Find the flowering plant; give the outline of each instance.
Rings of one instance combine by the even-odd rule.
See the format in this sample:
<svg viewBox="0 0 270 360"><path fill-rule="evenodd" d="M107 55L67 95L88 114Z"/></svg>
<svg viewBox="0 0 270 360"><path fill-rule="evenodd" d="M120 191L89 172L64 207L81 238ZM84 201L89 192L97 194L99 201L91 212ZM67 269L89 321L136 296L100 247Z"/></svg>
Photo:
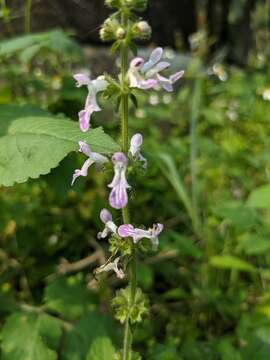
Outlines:
<svg viewBox="0 0 270 360"><path fill-rule="evenodd" d="M158 222L148 229L136 227L130 219L128 191L131 187L128 182L129 168L129 163L134 162L146 170L148 163L140 151L143 144L143 135L138 133L129 138L129 100L136 101L136 91L157 90L161 88L169 92L173 92L173 86L183 75L185 71L179 71L167 77L162 73L170 67L170 63L162 60L163 54L163 49L159 47L153 50L148 60L137 56L128 63L129 49L135 51L134 40L139 39L147 39L151 33L151 29L147 22L141 20L134 14L138 11L144 10L146 6L146 0L105 0L108 6L118 10L105 21L100 31L101 40L115 41L111 50L120 52L121 64L121 72L118 79L114 79L107 75L103 75L94 80L81 73L73 75L78 87L87 85L88 91L84 109L79 112L79 124L82 132L93 131L90 126L90 120L92 113L102 111L96 98L99 92L103 93L107 98L113 95L117 95L119 100L119 109L121 125L121 151L114 152L110 162L107 157L91 151L90 147L83 141L79 141L79 151L88 157L81 169L75 170L71 184L80 176L87 176L88 169L94 162L99 170L105 164L113 167L114 173L113 180L107 185L110 189L109 199L109 205L116 210L121 210L122 216L122 222L119 226L114 223L112 215L108 209L101 209L100 218L105 226L103 230L98 233L98 238L103 239L107 237L111 244L111 255L107 261L95 271L96 275L105 272L113 271L120 280L128 281L128 286L117 293L113 303L116 310L116 316L124 326L124 335L123 348L119 355L123 360L133 360L132 343L132 330L133 324L141 321L143 316L147 311L148 299L137 286L137 258L139 251L143 249L141 242L145 239L148 243L148 248L157 249L159 242L159 236L163 230L163 225Z"/></svg>

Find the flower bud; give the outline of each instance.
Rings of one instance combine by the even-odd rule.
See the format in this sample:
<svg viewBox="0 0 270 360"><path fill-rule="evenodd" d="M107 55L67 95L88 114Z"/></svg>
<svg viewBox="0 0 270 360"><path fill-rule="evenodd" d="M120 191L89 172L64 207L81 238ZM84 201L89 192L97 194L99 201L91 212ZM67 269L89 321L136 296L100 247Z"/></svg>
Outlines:
<svg viewBox="0 0 270 360"><path fill-rule="evenodd" d="M117 39L121 40L122 39L124 38L126 33L124 29L125 28L119 27L116 32L116 35Z"/></svg>
<svg viewBox="0 0 270 360"><path fill-rule="evenodd" d="M132 30L133 34L136 39L145 40L149 39L151 36L152 31L150 25L145 21L140 21L134 25Z"/></svg>
<svg viewBox="0 0 270 360"><path fill-rule="evenodd" d="M120 27L120 25L118 21L116 19L108 18L103 24L102 28L100 30L100 36L101 40L106 41L112 41L119 37L117 37L117 32Z"/></svg>

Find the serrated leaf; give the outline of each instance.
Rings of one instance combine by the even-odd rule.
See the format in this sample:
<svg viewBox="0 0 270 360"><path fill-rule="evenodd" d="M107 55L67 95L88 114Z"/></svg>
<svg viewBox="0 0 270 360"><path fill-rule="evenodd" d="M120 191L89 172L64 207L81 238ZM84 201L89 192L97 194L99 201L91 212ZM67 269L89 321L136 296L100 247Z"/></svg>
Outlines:
<svg viewBox="0 0 270 360"><path fill-rule="evenodd" d="M270 185L268 184L257 188L251 192L247 201L247 205L251 207L258 208L265 208L269 209L270 207Z"/></svg>
<svg viewBox="0 0 270 360"><path fill-rule="evenodd" d="M45 291L45 298L44 300L46 308L50 310L58 313L68 319L74 319L78 318L84 314L92 303L90 293L84 285L79 281L76 276L66 278L60 278L53 282L48 285Z"/></svg>
<svg viewBox="0 0 270 360"><path fill-rule="evenodd" d="M57 360L57 353L48 346L47 341L47 330L53 325L47 323L49 317L46 315L39 315L31 313L17 313L10 316L7 320L1 332L2 346L3 360L13 360L17 359L22 360ZM58 341L61 333L59 326L56 332L56 341ZM48 324L44 328L44 322ZM49 335L52 336L52 331Z"/></svg>
<svg viewBox="0 0 270 360"><path fill-rule="evenodd" d="M110 339L107 337L100 337L96 339L95 339L91 347L86 360L114 360L115 350Z"/></svg>
<svg viewBox="0 0 270 360"><path fill-rule="evenodd" d="M118 150L118 145L107 135L103 132L102 128L91 129L88 133L82 133L79 128L77 123L66 119L55 117L27 117L11 118L11 114L6 119L2 117L1 106L0 107L0 185L9 186L26 181L30 178L37 178L41 175L49 173L51 169L56 167L63 158L69 153L78 149L78 140L86 141L94 151L106 154ZM4 106L4 114L7 110Z"/></svg>
<svg viewBox="0 0 270 360"><path fill-rule="evenodd" d="M225 269L232 269L240 271L248 272L252 272L256 271L256 268L252 265L245 261L234 256L228 255L224 255L222 256L213 256L210 260L210 265L211 265L218 268Z"/></svg>

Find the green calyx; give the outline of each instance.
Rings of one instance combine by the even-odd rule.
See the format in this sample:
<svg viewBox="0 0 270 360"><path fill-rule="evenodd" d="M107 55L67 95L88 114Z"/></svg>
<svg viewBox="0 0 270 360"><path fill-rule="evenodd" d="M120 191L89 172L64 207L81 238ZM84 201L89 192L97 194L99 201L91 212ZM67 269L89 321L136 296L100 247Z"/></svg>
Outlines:
<svg viewBox="0 0 270 360"><path fill-rule="evenodd" d="M122 256L130 256L132 252L132 250L131 243L120 237L116 235L113 235L110 239L109 241L110 245L110 252L113 254L119 252L120 252Z"/></svg>
<svg viewBox="0 0 270 360"><path fill-rule="evenodd" d="M112 302L112 306L114 307L116 314L116 319L120 321L123 325L127 318L129 318L131 323L133 324L141 322L144 315L148 313L149 306L149 302L146 296L145 296L140 288L137 288L133 304L131 303L130 292L130 287L126 287L125 289L122 289L117 292L115 297Z"/></svg>

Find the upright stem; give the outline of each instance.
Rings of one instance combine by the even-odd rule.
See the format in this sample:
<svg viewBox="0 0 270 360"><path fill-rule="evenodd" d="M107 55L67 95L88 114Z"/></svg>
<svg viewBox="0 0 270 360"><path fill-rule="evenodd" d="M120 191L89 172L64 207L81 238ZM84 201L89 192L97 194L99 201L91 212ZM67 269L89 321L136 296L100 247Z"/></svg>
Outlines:
<svg viewBox="0 0 270 360"><path fill-rule="evenodd" d="M128 105L129 95L127 89L126 82L126 78L128 67L128 46L125 40L123 40L121 51L121 82L122 88L120 116L121 118L121 140L122 150L127 156L128 152L128 142L129 138L128 133L128 128L129 112ZM137 274L136 253L136 249L131 239L132 250L129 275L130 297L130 307L134 305L137 283ZM124 334L123 349L123 360L131 360L132 352L132 334L129 315L128 314L125 324ZM123 223L127 224L130 223L128 207L122 208ZM127 29L128 23L128 14L124 13L122 15L122 25L124 29Z"/></svg>
<svg viewBox="0 0 270 360"><path fill-rule="evenodd" d="M31 29L31 16L32 0L25 0L24 17L24 23L25 33L30 33Z"/></svg>
<svg viewBox="0 0 270 360"><path fill-rule="evenodd" d="M190 160L191 180L191 184L192 190L191 188L192 198L192 206L194 218L194 225L196 229L196 232L199 232L200 226L199 212L198 203L198 198L197 175L197 157L198 153L197 146L197 125L200 108L202 79L200 77L196 77L194 85L193 95L191 101L191 108L190 131L190 137L191 141L190 150Z"/></svg>

